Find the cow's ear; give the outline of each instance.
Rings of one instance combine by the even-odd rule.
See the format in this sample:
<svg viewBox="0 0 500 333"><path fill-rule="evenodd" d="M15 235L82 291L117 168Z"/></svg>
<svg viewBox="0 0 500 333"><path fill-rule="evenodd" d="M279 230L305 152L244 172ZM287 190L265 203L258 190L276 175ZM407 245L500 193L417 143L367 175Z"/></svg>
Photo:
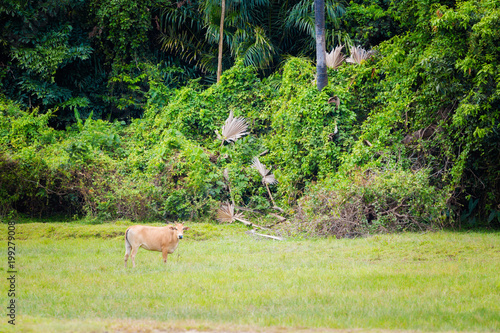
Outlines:
<svg viewBox="0 0 500 333"><path fill-rule="evenodd" d="M183 227L183 230L187 230L191 228L188 227Z"/></svg>
<svg viewBox="0 0 500 333"><path fill-rule="evenodd" d="M172 230L176 230L178 229L174 226L170 226L170 229Z"/></svg>

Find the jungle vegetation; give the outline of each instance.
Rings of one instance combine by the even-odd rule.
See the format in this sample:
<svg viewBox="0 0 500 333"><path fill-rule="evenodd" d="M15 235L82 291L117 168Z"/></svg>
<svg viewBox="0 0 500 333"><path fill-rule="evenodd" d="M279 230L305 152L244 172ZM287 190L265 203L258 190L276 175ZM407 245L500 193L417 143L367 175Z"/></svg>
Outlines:
<svg viewBox="0 0 500 333"><path fill-rule="evenodd" d="M222 27L220 0L117 0L106 2L91 0L35 1L11 0L0 3L0 215L93 217L97 220L124 218L135 220L170 219L180 220L215 219L219 207L226 202L242 215L246 212L277 213L298 231L346 237L378 232L440 228L500 227L500 4L496 0L460 1L428 0L324 1L327 84L319 90L316 83L315 5L313 0L226 0ZM218 50L222 49L222 75L217 83Z"/></svg>

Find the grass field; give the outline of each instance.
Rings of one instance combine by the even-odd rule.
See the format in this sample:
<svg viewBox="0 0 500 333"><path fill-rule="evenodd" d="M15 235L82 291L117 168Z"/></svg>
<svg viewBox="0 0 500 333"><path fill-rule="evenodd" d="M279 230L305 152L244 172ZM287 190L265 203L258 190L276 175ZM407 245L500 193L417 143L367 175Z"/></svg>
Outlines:
<svg viewBox="0 0 500 333"><path fill-rule="evenodd" d="M137 255L135 269L123 267L124 244L122 234L129 223L124 222L115 224L89 225L70 223L30 223L16 225L16 265L18 270L16 284L17 317L15 329L7 323L8 317L3 316L0 332L157 332L190 330L226 332L247 331L279 332L334 329L446 331L500 331L500 234L443 232L420 234L415 233L377 236L363 239L288 239L284 241L263 240L244 234L244 227L207 224L193 224L166 265L162 263L161 254L140 249ZM3 310L9 301L7 284L3 283L0 297ZM0 237L6 253L7 226L0 225ZM6 258L1 277L4 282L7 277Z"/></svg>

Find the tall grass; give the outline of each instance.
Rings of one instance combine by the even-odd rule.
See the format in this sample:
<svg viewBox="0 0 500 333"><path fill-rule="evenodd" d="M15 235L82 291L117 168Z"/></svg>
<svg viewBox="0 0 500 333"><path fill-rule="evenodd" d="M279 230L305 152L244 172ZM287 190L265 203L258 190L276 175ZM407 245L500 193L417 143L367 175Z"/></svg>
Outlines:
<svg viewBox="0 0 500 333"><path fill-rule="evenodd" d="M431 331L500 331L500 234L441 232L437 233L389 235L350 240L325 239L274 241L260 240L228 229L216 226L218 233L206 240L192 240L188 230L175 253L169 256L167 265L162 264L161 254L140 249L137 255L135 269L123 267L124 244L121 236L106 238L29 238L18 243L19 284L19 324L36 331L36 322L55 323L47 331L56 331L75 320L85 323L128 320L152 320L160 322L190 322L224 326L278 327L395 329ZM55 224L42 225L18 225L20 234L29 235L28 229L59 227ZM7 304L6 287L1 294L2 304ZM200 225L201 229L215 231L205 225ZM191 225L194 236L198 225ZM0 327L7 329L5 318ZM86 330L83 324L74 329ZM6 230L3 225L0 231L4 236ZM111 230L117 226L107 226Z"/></svg>

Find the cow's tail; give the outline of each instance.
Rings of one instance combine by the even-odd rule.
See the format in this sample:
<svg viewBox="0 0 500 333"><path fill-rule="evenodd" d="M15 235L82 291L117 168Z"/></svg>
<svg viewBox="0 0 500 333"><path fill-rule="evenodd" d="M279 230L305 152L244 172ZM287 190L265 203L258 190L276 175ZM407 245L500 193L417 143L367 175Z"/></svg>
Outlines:
<svg viewBox="0 0 500 333"><path fill-rule="evenodd" d="M130 250L132 246L131 245L128 239L128 234L130 230L130 229L131 228L127 229L125 237L125 242L126 250L127 254Z"/></svg>

